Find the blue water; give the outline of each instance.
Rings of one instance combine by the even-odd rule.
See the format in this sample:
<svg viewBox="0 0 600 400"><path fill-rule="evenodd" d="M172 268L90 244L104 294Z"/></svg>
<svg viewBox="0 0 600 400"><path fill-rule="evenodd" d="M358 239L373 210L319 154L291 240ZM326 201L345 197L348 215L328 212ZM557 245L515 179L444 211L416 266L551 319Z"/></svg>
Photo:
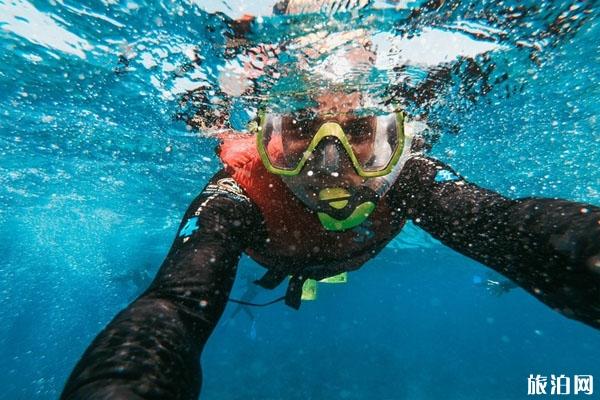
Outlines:
<svg viewBox="0 0 600 400"><path fill-rule="evenodd" d="M348 81L424 92L421 82L433 82L436 96L424 103L405 98L405 106L412 115L426 115L434 153L471 181L511 197L546 196L600 204L600 141L597 118L600 101L599 15L597 1L447 2L438 10L415 13L425 2L408 2L407 8L394 8L396 2L375 1L366 9L317 14L273 17L268 11L274 2L140 1L52 1L0 0L0 347L0 399L55 399L79 356L101 328L145 287L162 261L185 208L220 165L213 152L216 141L207 133L186 126L185 120L198 104L180 104L183 88L202 88L203 104L214 112L230 112L233 127L243 127L258 99L294 90L294 71L282 69L279 81L264 76L256 81L256 93L220 101L229 21L245 12L261 16L249 38L250 44L273 43L323 31L326 35L361 28L407 40L400 54L409 57L400 73L388 65L368 75L347 75ZM446 248L410 225L379 257L352 274L347 285L321 285L318 301L304 304L298 313L281 305L252 310L254 321L243 311L230 320L232 304L203 351L203 399L515 399L527 397L528 374L591 374L600 380L600 334L592 328L560 316L518 288L500 297L491 295L482 284L486 279L502 279L482 266ZM246 280L259 276L261 269L248 259L243 259L233 296L242 296ZM488 48L471 56L448 54L452 38ZM410 38L425 38L431 30L447 34L445 41L410 42ZM412 62L422 52L440 62ZM261 291L257 301L274 298L280 293ZM195 53L201 55L202 62L185 69ZM292 48L284 57L298 57Z"/></svg>

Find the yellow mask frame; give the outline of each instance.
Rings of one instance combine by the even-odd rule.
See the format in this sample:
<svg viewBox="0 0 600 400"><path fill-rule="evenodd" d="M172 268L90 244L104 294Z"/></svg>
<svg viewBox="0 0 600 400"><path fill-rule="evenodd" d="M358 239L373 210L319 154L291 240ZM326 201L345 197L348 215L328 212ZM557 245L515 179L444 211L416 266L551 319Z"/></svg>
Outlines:
<svg viewBox="0 0 600 400"><path fill-rule="evenodd" d="M354 152L348 139L341 126L335 122L324 122L313 137L298 164L293 168L283 168L273 165L269 157L268 152L264 145L264 133L267 120L267 113L261 113L260 118L260 124L257 130L257 148L261 159L266 169L271 173L284 176L298 176L300 172L311 155L322 140L329 137L337 138L349 157L354 168L359 176L366 178L380 177L389 174L398 162L402 154L404 146L405 136L404 122L405 116L403 112L395 112L397 130L396 131L398 143L388 162L383 168L376 170L365 170L360 163Z"/></svg>

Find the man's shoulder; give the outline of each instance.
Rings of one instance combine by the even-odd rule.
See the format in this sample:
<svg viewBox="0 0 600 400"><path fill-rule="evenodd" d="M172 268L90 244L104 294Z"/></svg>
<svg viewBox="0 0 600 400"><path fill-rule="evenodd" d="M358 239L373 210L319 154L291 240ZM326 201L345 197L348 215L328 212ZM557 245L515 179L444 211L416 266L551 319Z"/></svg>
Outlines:
<svg viewBox="0 0 600 400"><path fill-rule="evenodd" d="M213 196L225 196L237 201L250 201L250 199L237 181L232 177L224 173L217 173L211 180L203 190L202 194Z"/></svg>
<svg viewBox="0 0 600 400"><path fill-rule="evenodd" d="M244 190L235 179L228 174L226 170L221 170L212 177L208 183L190 204L185 214L184 218L197 217L205 213L224 213L230 216L234 215L243 216L259 215L257 207Z"/></svg>

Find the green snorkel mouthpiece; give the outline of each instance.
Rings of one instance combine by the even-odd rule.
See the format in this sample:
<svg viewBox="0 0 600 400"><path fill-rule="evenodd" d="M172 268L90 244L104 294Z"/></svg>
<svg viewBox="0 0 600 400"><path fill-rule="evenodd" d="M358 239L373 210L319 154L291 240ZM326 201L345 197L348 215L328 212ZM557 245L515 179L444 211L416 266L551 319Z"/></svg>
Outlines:
<svg viewBox="0 0 600 400"><path fill-rule="evenodd" d="M370 199L365 199L363 195L357 196L357 201L350 201L352 196L346 189L340 188L328 188L320 191L319 196L319 200L326 205L321 207L317 214L321 223L326 230L333 231L342 231L350 229L359 225L364 222L375 209L376 203Z"/></svg>
<svg viewBox="0 0 600 400"><path fill-rule="evenodd" d="M375 208L375 204L372 202L366 202L359 205L348 218L341 220L336 219L327 214L318 211L318 216L321 223L326 230L333 231L343 231L358 226L364 221L365 221Z"/></svg>

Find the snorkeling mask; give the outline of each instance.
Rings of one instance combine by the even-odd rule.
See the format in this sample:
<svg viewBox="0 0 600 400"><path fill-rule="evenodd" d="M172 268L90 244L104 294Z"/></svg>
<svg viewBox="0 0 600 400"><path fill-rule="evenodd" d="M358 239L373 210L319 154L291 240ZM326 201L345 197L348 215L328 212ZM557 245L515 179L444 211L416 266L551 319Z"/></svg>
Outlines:
<svg viewBox="0 0 600 400"><path fill-rule="evenodd" d="M359 176L366 178L364 183L352 192L340 187L326 188L319 193L319 205L316 211L321 224L328 230L339 231L350 229L363 223L374 210L378 201L396 179L408 155L412 137L404 133L404 114L399 112L382 115L359 116L348 112L341 119L339 115L300 113L293 114L264 113L260 117L260 125L257 130L257 141L258 151L265 167L271 173L284 176L298 176L306 163L317 152L321 151L325 141L329 143L333 142L338 150L331 156L338 157L346 155Z"/></svg>

